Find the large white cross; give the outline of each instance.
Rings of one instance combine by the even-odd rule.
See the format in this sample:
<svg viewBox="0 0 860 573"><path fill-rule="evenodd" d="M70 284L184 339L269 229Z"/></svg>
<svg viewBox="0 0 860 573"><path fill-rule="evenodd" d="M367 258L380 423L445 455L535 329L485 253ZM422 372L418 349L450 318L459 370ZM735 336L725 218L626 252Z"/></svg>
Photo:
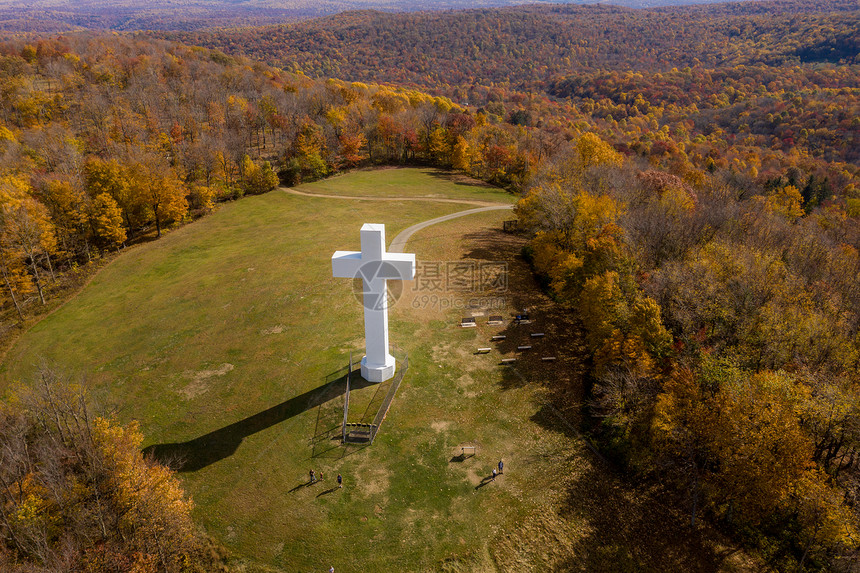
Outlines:
<svg viewBox="0 0 860 573"><path fill-rule="evenodd" d="M415 276L416 263L414 254L390 253L385 251L385 224L366 224L361 227L361 251L336 251L332 257L332 269L334 277L351 278L362 278L366 348L366 353L361 362L361 375L370 382L382 382L393 377L395 370L395 359L389 352L388 329L388 313L387 280L412 280Z"/></svg>

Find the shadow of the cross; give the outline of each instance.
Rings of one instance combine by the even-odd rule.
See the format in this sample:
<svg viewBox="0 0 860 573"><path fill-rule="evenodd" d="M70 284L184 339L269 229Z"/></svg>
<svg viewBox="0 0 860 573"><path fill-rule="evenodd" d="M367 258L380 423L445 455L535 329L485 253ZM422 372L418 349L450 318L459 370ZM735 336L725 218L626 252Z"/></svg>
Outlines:
<svg viewBox="0 0 860 573"><path fill-rule="evenodd" d="M234 453L245 438L311 409L344 394L346 390L346 367L327 377L325 384L244 419L186 442L157 444L146 447L143 453L179 472L191 472L199 470L228 457ZM362 388L372 384L360 376L357 368L350 377L350 389Z"/></svg>

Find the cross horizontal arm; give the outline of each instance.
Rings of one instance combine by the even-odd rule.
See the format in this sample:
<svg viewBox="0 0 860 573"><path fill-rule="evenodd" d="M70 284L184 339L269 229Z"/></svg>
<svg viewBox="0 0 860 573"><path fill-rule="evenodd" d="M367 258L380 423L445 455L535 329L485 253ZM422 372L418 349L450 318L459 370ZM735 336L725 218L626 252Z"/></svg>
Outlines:
<svg viewBox="0 0 860 573"><path fill-rule="evenodd" d="M395 276L385 276L384 278L391 280L411 280L415 278L416 270L416 259L414 254L398 253L385 253L383 257L384 267Z"/></svg>
<svg viewBox="0 0 860 573"><path fill-rule="evenodd" d="M336 251L332 257L332 269L334 277L345 278L351 278L355 277L362 263L361 256L361 252L353 251Z"/></svg>

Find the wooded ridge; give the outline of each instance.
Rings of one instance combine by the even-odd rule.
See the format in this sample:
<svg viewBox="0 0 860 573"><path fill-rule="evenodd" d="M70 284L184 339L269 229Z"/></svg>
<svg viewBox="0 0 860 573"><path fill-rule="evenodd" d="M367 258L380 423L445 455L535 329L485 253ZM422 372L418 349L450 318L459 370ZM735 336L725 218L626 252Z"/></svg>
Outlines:
<svg viewBox="0 0 860 573"><path fill-rule="evenodd" d="M585 428L616 463L638 479L661 480L677 492L693 523L703 515L745 539L776 569L849 570L857 555L860 424L860 99L856 1L788 1L637 11L616 7L541 6L428 14L350 13L295 26L169 35L187 42L220 46L223 51L185 45L144 34L116 35L89 33L9 40L0 44L0 285L3 327L8 333L44 310L65 276L132 241L149 240L225 201L359 167L398 164L432 165L457 170L523 195L515 210L530 243L525 253L548 291L579 325L587 363L586 404L558 404L588 414ZM277 64L277 68L225 51L244 52Z"/></svg>

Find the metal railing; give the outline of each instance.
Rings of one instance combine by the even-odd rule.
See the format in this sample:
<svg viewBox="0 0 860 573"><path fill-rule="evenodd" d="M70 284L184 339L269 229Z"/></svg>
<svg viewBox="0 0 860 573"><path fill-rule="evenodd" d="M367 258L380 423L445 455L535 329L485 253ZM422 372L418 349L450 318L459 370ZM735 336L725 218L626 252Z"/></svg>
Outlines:
<svg viewBox="0 0 860 573"><path fill-rule="evenodd" d="M350 377L353 367L352 356L352 352L350 352L348 369L346 375L345 399L342 428L342 442L346 443L347 439L348 414L349 408L350 386Z"/></svg>
<svg viewBox="0 0 860 573"><path fill-rule="evenodd" d="M404 354L404 358L402 359L386 395L377 411L372 423L349 423L348 419L350 395L350 375L353 368L352 353L350 353L349 369L347 375L342 430L342 443L359 442L368 442L373 443L386 416L397 391L408 369L409 363L408 354Z"/></svg>
<svg viewBox="0 0 860 573"><path fill-rule="evenodd" d="M372 444L387 414L398 388L404 377L409 365L408 354L404 356L401 367L395 375L395 377L383 402L378 411L371 426L371 435L370 442Z"/></svg>

